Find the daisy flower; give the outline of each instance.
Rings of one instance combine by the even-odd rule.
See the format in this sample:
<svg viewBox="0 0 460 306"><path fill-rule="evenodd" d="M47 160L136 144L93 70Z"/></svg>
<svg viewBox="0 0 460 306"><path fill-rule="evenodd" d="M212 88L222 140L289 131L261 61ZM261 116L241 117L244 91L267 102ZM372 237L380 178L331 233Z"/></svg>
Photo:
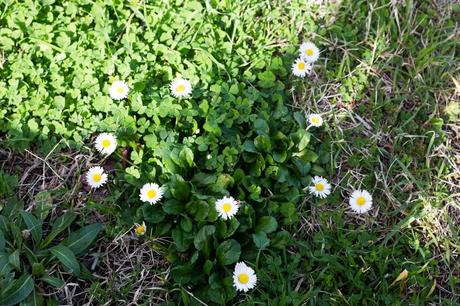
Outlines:
<svg viewBox="0 0 460 306"><path fill-rule="evenodd" d="M163 195L163 191L159 186L158 184L154 183L148 183L144 185L140 191L140 198L143 202L147 202L151 204L153 204L157 203L161 199Z"/></svg>
<svg viewBox="0 0 460 306"><path fill-rule="evenodd" d="M233 284L237 291L242 291L246 292L251 289L255 287L257 281L257 277L254 270L243 262L238 262L235 266L233 277Z"/></svg>
<svg viewBox="0 0 460 306"><path fill-rule="evenodd" d="M172 93L175 97L180 98L185 98L189 97L192 92L192 87L190 81L184 79L178 78L171 82L170 87Z"/></svg>
<svg viewBox="0 0 460 306"><path fill-rule="evenodd" d="M313 63L317 61L319 57L319 50L315 44L311 42L305 42L307 43L302 43L299 49L300 55L306 62Z"/></svg>
<svg viewBox="0 0 460 306"><path fill-rule="evenodd" d="M307 128L308 129L313 126L314 127L318 127L322 126L323 122L321 115L317 114L311 114L308 116L308 120L310 124Z"/></svg>
<svg viewBox="0 0 460 306"><path fill-rule="evenodd" d="M95 141L95 145L97 150L102 153L108 155L112 154L115 150L117 146L117 142L116 137L112 134L106 133L102 133L97 136L97 137Z"/></svg>
<svg viewBox="0 0 460 306"><path fill-rule="evenodd" d="M216 201L215 206L219 216L225 220L232 218L237 212L239 208L239 203L232 197L225 197Z"/></svg>
<svg viewBox="0 0 460 306"><path fill-rule="evenodd" d="M135 231L136 235L141 236L143 236L145 233L147 229L147 225L146 227L145 222L141 223L143 224L135 224Z"/></svg>
<svg viewBox="0 0 460 306"><path fill-rule="evenodd" d="M294 63L292 69L293 74L298 77L305 77L305 76L310 74L312 69L312 64L307 62L301 58L298 58Z"/></svg>
<svg viewBox="0 0 460 306"><path fill-rule="evenodd" d="M312 181L313 186L309 186L310 193L315 195L316 197L325 198L331 193L331 186L326 179L322 178L324 177L315 176Z"/></svg>
<svg viewBox="0 0 460 306"><path fill-rule="evenodd" d="M97 166L89 169L89 170L86 174L86 178L88 183L91 187L96 189L100 187L107 182L107 175L102 167Z"/></svg>
<svg viewBox="0 0 460 306"><path fill-rule="evenodd" d="M120 100L125 99L128 95L129 90L128 86L125 82L120 80L115 80L112 84L109 89L109 94L112 99L116 100Z"/></svg>
<svg viewBox="0 0 460 306"><path fill-rule="evenodd" d="M352 194L349 200L349 204L352 210L358 213L364 213L368 211L372 208L372 197L370 193L368 191L364 190L355 190Z"/></svg>

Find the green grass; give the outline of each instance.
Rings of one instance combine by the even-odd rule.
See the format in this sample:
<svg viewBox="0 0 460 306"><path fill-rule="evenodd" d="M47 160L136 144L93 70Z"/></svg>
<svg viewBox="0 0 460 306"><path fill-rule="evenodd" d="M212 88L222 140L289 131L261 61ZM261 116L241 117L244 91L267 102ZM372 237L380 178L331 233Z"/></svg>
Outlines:
<svg viewBox="0 0 460 306"><path fill-rule="evenodd" d="M450 100L455 89L451 79L457 78L458 52L458 33L455 28L459 14L451 9L456 6L420 4L392 5L383 1L369 3L365 1L354 1L338 8L335 22L317 36L327 51L328 64L319 75L317 81L307 85L301 98L298 107L323 111L329 114L330 121L328 144L332 147L331 176L336 175L337 191L346 197L354 186L362 185L373 191L377 209L367 218L357 218L343 211L347 204L321 205L315 210L318 216L307 218L307 223L315 223L316 230L312 237L308 232L310 255L305 263L318 269L310 271L312 288L327 288L322 301L352 304L364 303L371 305L394 304L454 303L458 301L458 268L454 259L458 253L458 206L453 195L459 186L447 184L452 168L455 149L446 145L450 123L458 122L458 117L445 114L446 106L459 103ZM389 286L403 269L409 270L409 277L400 284ZM312 212L307 204L304 215ZM453 301L444 300L448 295Z"/></svg>
<svg viewBox="0 0 460 306"><path fill-rule="evenodd" d="M459 227L458 145L455 137L459 120L459 5L416 1L364 1L358 0L316 5L293 0L290 4L279 1L221 1L156 3L105 1L103 6L87 1L39 7L36 1L0 3L0 44L3 48L0 75L0 130L4 149L18 151L30 148L48 162L37 161L51 178L54 170L66 164L70 179L51 192L55 200L79 212L82 225L89 219L103 220L107 226L99 245L117 253L106 262L101 247L93 249L93 258L98 258L103 282L83 281L84 293L76 298L80 304L90 299L102 305L109 302L125 303L131 299L146 305L153 299L171 304L238 303L245 305L444 305L460 304ZM257 288L246 294L233 294L230 283L231 267L217 268L220 276L211 275L215 282L191 279L166 268L170 264L189 262L192 254L169 247L171 224L157 219L159 211L137 207L138 175L174 181L170 188L182 189L183 183L168 172L181 174L203 201L213 201L200 193L222 194L227 187L253 206L264 203L256 212L277 217L278 233L290 232L289 246L280 248L270 247L243 252L242 257L255 267L259 280ZM231 130L235 122L261 136L266 128L261 120L286 133L295 123L293 117L281 115L283 103L298 112L322 112L327 128L313 132L310 148L319 154L321 170L333 183L334 191L326 200L318 200L306 194L298 198L284 188L272 183L271 191L283 193L278 200L259 193L255 185L267 186L267 180L256 179L262 165L243 149L243 140L253 134ZM126 171L120 164L121 154L108 163L116 178L115 185L100 193L89 194L79 179L89 165L99 162L88 147L90 135L100 130L118 131L121 145L132 151ZM232 173L234 164L248 171L251 187L237 181L232 188L224 175L217 186L203 187L188 164L188 159L181 161L183 147L191 148L195 164L212 173ZM322 51L313 76L300 81L289 74L299 42L312 39ZM116 104L104 97L112 65L117 66L117 75L130 80L134 94L129 104ZM198 85L192 102L177 103L169 97L167 85L178 70ZM366 215L355 215L348 208L348 197L355 188L367 189L373 194L374 208ZM143 218L147 220L154 236L143 243L127 234L121 245L114 243ZM2 170L22 176L25 170L29 176L23 183L30 182L29 165L2 163ZM239 233L234 238L249 249L252 236ZM26 199L37 192L32 183L19 190ZM207 223L194 211L188 211L197 227ZM71 160L77 150L85 155L72 169ZM171 146L171 152L151 153L156 146ZM273 244L284 235L267 232ZM197 127L206 132L206 137L192 136ZM58 54L67 54L61 65L55 64ZM407 278L394 282L403 270L408 270ZM123 267L121 275L102 273ZM244 94L253 104L238 104ZM153 104L159 109L159 116L149 111ZM179 161L169 161L166 157L176 154ZM183 198L180 190L169 196ZM170 212L179 204L168 202ZM139 261L133 261L129 254L138 254ZM52 188L52 180L42 182ZM211 162L204 158L211 151ZM179 119L178 113L190 111ZM247 165L240 163L240 153ZM239 221L246 226L246 216Z"/></svg>

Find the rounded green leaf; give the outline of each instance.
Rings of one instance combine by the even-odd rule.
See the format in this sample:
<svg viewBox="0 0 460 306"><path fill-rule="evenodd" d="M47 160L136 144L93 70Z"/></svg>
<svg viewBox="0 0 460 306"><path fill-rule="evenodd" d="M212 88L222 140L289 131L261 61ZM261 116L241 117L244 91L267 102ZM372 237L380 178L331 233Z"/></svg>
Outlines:
<svg viewBox="0 0 460 306"><path fill-rule="evenodd" d="M278 224L275 218L271 216L264 216L260 218L259 218L256 225L255 231L256 233L261 231L266 233L270 233L276 230L278 225Z"/></svg>
<svg viewBox="0 0 460 306"><path fill-rule="evenodd" d="M218 246L216 252L219 263L223 265L228 265L236 263L239 259L241 254L241 247L239 243L235 240L231 239L223 242Z"/></svg>

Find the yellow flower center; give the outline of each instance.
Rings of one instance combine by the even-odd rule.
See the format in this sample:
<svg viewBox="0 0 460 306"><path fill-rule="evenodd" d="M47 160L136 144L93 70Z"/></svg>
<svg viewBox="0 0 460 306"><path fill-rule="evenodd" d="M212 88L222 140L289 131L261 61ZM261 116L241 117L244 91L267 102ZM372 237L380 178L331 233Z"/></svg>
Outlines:
<svg viewBox="0 0 460 306"><path fill-rule="evenodd" d="M363 206L365 204L366 200L364 196L359 196L356 201L359 206Z"/></svg>
<svg viewBox="0 0 460 306"><path fill-rule="evenodd" d="M313 49L309 48L307 50L306 48L306 52L305 50L306 55L311 56L313 55Z"/></svg>
<svg viewBox="0 0 460 306"><path fill-rule="evenodd" d="M147 197L151 199L155 197L157 193L156 190L152 189L147 192Z"/></svg>
<svg viewBox="0 0 460 306"><path fill-rule="evenodd" d="M176 87L177 92L181 92L180 93L185 91L185 86L181 84Z"/></svg>
<svg viewBox="0 0 460 306"><path fill-rule="evenodd" d="M105 138L102 142L102 146L105 148L108 148L110 145L110 140L106 139Z"/></svg>
<svg viewBox="0 0 460 306"><path fill-rule="evenodd" d="M312 117L311 121L316 124L320 123L319 122L319 118L317 117Z"/></svg>
<svg viewBox="0 0 460 306"><path fill-rule="evenodd" d="M97 173L93 175L93 181L97 183L98 182L100 181L102 177L101 174Z"/></svg>
<svg viewBox="0 0 460 306"><path fill-rule="evenodd" d="M323 183L316 183L315 186L316 190L320 192L324 190L325 187Z"/></svg>
<svg viewBox="0 0 460 306"><path fill-rule="evenodd" d="M297 65L297 66L299 70L303 70L305 67L305 63L303 62L299 62Z"/></svg>
<svg viewBox="0 0 460 306"><path fill-rule="evenodd" d="M232 207L230 203L224 203L222 207L224 212L227 213L229 213Z"/></svg>
<svg viewBox="0 0 460 306"><path fill-rule="evenodd" d="M141 235L145 233L146 229L145 226L141 225L140 225L136 227L135 231L137 235Z"/></svg>
<svg viewBox="0 0 460 306"><path fill-rule="evenodd" d="M242 274L239 274L238 278L239 282L243 284L247 284L249 281L249 275L245 273L240 273Z"/></svg>
<svg viewBox="0 0 460 306"><path fill-rule="evenodd" d="M124 92L122 91L124 91L122 87L121 86L116 89L117 93L119 93L120 94Z"/></svg>

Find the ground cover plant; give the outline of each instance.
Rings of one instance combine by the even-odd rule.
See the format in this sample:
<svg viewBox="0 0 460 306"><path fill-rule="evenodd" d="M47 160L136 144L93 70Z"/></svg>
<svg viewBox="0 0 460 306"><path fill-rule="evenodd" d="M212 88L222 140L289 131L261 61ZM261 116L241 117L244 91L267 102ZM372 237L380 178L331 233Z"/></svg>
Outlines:
<svg viewBox="0 0 460 306"><path fill-rule="evenodd" d="M452 141L458 122L458 31L458 7L451 4L375 1L313 2L201 1L27 1L2 1L1 6L0 130L2 142L2 215L11 214L15 206L6 198L19 197L26 204L14 213L19 229L30 231L26 248L37 248L41 224L47 233L67 215L79 225L65 228L70 237L56 235L44 266L37 275L36 260L21 254L22 265L13 272L18 233L13 224L3 228L9 258L0 269L0 280L6 283L16 277L30 289L10 294L11 288L0 291L0 298L14 296L7 305L17 302L43 304L48 297L76 304L198 304L364 305L446 303L458 300L458 220L457 216L458 166ZM98 242L85 252L94 258L93 265L75 263L67 240L81 233L80 227L93 229L93 239L99 230L99 223L105 223ZM57 292L37 280L35 289L22 279L20 271L37 277L53 271L59 262L64 266L54 278ZM69 268L83 289L69 297ZM44 194L53 212L49 217L36 214Z"/></svg>

